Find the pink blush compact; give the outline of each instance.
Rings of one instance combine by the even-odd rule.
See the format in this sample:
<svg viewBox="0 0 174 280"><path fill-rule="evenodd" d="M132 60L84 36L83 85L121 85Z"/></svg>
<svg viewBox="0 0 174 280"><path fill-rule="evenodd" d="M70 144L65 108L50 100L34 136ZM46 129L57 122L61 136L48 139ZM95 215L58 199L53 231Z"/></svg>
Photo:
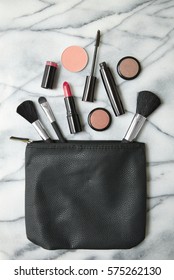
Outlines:
<svg viewBox="0 0 174 280"><path fill-rule="evenodd" d="M78 72L84 69L86 66L88 62L88 56L86 50L79 46L71 46L67 48L63 51L61 58L62 65L63 65L65 69L69 70L71 72Z"/></svg>
<svg viewBox="0 0 174 280"><path fill-rule="evenodd" d="M106 129L110 126L111 122L111 116L109 112L104 108L94 108L96 109L92 110L88 116L88 123L91 128L97 131L102 131Z"/></svg>

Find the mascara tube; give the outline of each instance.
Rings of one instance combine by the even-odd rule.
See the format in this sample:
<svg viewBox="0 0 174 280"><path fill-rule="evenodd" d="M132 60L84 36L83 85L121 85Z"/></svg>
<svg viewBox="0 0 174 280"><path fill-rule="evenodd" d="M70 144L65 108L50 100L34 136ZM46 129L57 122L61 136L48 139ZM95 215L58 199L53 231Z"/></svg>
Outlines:
<svg viewBox="0 0 174 280"><path fill-rule="evenodd" d="M103 62L99 64L100 66L100 72L104 86L111 104L111 105L116 116L117 116L121 115L125 113L120 97L118 92L116 84L110 69L107 65L106 62Z"/></svg>

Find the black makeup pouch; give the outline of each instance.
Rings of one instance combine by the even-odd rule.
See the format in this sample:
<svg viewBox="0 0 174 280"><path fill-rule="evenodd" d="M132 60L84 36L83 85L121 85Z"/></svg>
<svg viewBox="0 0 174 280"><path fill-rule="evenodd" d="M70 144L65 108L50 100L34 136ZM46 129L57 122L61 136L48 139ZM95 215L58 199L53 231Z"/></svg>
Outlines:
<svg viewBox="0 0 174 280"><path fill-rule="evenodd" d="M70 141L66 143L47 143L40 141L28 144L26 150L26 189L25 198L26 230L28 239L46 249L127 249L137 245L144 239L145 235L146 211L146 170L145 147L144 143L133 142L131 143L123 143L119 141Z"/></svg>

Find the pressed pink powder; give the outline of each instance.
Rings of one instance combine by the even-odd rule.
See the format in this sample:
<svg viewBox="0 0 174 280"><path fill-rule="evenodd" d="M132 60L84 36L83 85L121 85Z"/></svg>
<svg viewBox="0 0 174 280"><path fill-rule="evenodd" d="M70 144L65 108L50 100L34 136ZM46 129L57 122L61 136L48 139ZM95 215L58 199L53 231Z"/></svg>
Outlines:
<svg viewBox="0 0 174 280"><path fill-rule="evenodd" d="M97 131L102 131L106 129L110 126L111 120L111 116L109 112L106 109L102 108L97 108L93 110L92 110L89 115L88 118L88 122L91 128Z"/></svg>
<svg viewBox="0 0 174 280"><path fill-rule="evenodd" d="M64 68L72 72L78 72L85 68L87 64L88 60L88 56L86 50L79 46L71 46L67 48L63 51L61 58L62 66L63 64Z"/></svg>

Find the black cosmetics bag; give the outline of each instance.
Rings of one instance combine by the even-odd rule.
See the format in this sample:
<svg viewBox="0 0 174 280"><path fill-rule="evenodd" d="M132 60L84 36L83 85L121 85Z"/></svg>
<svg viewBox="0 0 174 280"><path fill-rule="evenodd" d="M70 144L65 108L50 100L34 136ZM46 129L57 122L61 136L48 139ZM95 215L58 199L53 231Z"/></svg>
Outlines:
<svg viewBox="0 0 174 280"><path fill-rule="evenodd" d="M62 143L58 141L54 143L46 143L42 141L38 141L27 144L26 153L26 189L25 198L26 230L28 239L46 249L127 249L137 245L144 239L145 235L146 211L146 171L145 148L144 143L133 142L131 143L123 143L119 141L70 141L66 143Z"/></svg>

